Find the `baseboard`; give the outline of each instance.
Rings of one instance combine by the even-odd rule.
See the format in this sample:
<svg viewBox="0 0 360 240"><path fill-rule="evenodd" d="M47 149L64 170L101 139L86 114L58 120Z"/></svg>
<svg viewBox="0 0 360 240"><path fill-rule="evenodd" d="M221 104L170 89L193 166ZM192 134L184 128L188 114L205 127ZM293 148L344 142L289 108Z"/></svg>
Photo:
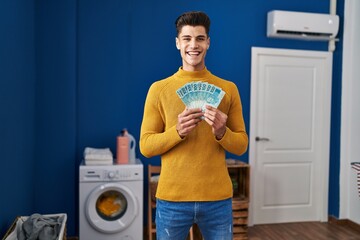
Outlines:
<svg viewBox="0 0 360 240"><path fill-rule="evenodd" d="M337 218L333 216L329 216L328 218L328 222L331 224L335 224L340 225L347 226L359 232L360 232L360 226L359 224L352 221L348 219L337 219Z"/></svg>

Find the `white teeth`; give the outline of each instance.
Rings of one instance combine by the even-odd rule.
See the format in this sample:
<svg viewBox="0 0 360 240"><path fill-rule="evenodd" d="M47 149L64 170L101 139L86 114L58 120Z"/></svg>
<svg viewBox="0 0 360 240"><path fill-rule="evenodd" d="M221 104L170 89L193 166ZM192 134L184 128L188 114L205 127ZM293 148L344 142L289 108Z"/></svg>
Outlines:
<svg viewBox="0 0 360 240"><path fill-rule="evenodd" d="M188 52L188 55L195 56L197 56L201 53L199 52Z"/></svg>

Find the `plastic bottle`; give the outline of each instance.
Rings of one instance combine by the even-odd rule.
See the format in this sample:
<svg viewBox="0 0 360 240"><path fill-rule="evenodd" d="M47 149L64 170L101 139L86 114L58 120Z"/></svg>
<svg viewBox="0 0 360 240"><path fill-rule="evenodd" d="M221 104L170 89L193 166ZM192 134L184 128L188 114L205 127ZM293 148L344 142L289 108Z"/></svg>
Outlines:
<svg viewBox="0 0 360 240"><path fill-rule="evenodd" d="M117 137L117 142L116 159L116 163L121 164L128 164L129 162L129 140L128 133L126 129L124 129L120 132L122 133L118 136Z"/></svg>
<svg viewBox="0 0 360 240"><path fill-rule="evenodd" d="M135 138L129 133L128 132L129 142L129 164L135 164L136 162L136 153L135 155L136 142Z"/></svg>

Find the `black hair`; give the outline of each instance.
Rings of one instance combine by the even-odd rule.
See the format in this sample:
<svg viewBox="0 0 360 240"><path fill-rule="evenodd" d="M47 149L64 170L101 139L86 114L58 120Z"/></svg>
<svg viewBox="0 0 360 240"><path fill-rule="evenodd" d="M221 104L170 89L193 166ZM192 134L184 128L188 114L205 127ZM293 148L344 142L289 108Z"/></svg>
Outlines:
<svg viewBox="0 0 360 240"><path fill-rule="evenodd" d="M175 24L178 36L181 31L183 26L189 25L192 26L202 26L206 29L206 33L209 37L210 25L210 18L204 12L198 11L189 11L191 12L186 12L181 15L176 19Z"/></svg>

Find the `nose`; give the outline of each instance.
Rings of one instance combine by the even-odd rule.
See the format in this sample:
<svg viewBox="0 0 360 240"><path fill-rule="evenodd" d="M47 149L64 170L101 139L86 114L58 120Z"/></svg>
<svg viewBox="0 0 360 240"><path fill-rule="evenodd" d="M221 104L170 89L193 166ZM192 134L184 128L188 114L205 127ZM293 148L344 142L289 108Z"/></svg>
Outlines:
<svg viewBox="0 0 360 240"><path fill-rule="evenodd" d="M198 48L198 44L195 39L192 39L190 43L190 47L194 48L194 49Z"/></svg>

